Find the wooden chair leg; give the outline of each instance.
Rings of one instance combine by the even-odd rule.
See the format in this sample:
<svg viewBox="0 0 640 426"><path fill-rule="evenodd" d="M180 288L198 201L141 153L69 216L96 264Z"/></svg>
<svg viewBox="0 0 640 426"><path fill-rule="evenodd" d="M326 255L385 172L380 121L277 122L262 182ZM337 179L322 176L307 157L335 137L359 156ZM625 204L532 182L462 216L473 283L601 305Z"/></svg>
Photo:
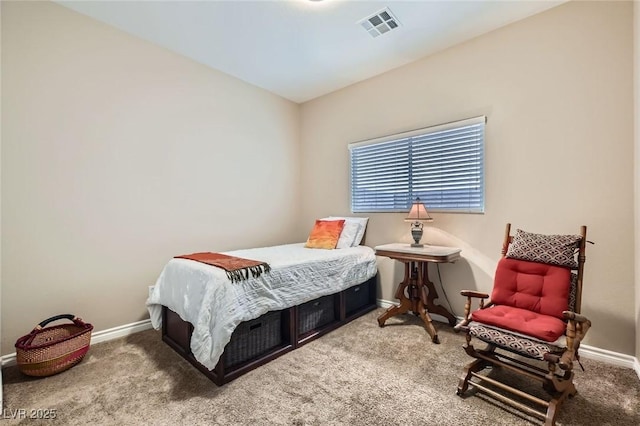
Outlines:
<svg viewBox="0 0 640 426"><path fill-rule="evenodd" d="M474 355L477 353L474 347L469 343L462 345L468 355L469 355L477 359L467 364L464 368L463 373L460 377L458 387L456 393L458 396L462 396L468 389L469 385L469 381L472 377L472 373L476 373L492 365L491 363L483 359L479 359ZM489 345L483 350L477 351L484 355L491 356L496 348L494 345Z"/></svg>
<svg viewBox="0 0 640 426"><path fill-rule="evenodd" d="M576 388L572 382L569 382L566 390L556 397L550 399L546 414L545 421L545 426L554 426L556 419L558 413L561 406L567 398L573 397L577 392Z"/></svg>
<svg viewBox="0 0 640 426"><path fill-rule="evenodd" d="M551 402L547 410L544 426L555 426L555 421L557 413L556 406L556 405Z"/></svg>
<svg viewBox="0 0 640 426"><path fill-rule="evenodd" d="M543 387L550 395L563 394L567 392L571 393L571 397L577 392L573 383L573 378L574 376L573 371L565 371L562 377L556 375L555 373L556 369L554 364L550 363L549 366L549 371L546 375L543 383Z"/></svg>
<svg viewBox="0 0 640 426"><path fill-rule="evenodd" d="M469 381L472 377L472 373L480 371L487 367L488 363L484 360L476 359L465 366L462 374L459 379L459 382L456 393L458 396L462 396L468 389L469 385Z"/></svg>

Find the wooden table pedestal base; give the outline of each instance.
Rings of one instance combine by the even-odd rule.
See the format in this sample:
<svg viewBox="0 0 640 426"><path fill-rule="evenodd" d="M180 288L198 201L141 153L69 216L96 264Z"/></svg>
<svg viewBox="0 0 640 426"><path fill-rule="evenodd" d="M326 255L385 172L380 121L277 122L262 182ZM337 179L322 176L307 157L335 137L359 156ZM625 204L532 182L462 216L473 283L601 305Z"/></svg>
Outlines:
<svg viewBox="0 0 640 426"><path fill-rule="evenodd" d="M403 262L405 266L404 277L403 281L399 284L395 294L400 303L387 309L378 319L379 326L383 327L387 319L397 315L403 314L411 311L422 319L425 328L434 343L439 344L437 332L432 322L430 314L437 314L445 317L451 326L455 326L457 320L446 308L433 302L438 296L434 284L428 277L428 263L451 262L459 258L459 249L453 249L451 254L421 254L401 252L389 249L392 245L376 247L376 253ZM427 246L421 252L428 251Z"/></svg>

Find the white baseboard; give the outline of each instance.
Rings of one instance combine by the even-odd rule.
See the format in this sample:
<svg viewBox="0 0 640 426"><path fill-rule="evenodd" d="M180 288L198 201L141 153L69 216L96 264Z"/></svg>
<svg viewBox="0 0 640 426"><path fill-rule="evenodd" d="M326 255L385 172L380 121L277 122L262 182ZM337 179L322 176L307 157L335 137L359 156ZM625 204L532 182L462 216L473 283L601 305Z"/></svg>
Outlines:
<svg viewBox="0 0 640 426"><path fill-rule="evenodd" d="M600 361L607 364L619 366L634 369L640 380L640 361L635 357L583 344L580 347L580 355L585 358ZM382 308L387 308L397 304L395 303L381 299L377 299L377 305ZM436 314L429 314L433 319L440 322L448 322L446 318ZM457 320L461 321L463 319L459 316Z"/></svg>
<svg viewBox="0 0 640 426"><path fill-rule="evenodd" d="M152 327L150 319L145 320L96 332L92 334L91 344L94 344L115 339L133 334L139 332L151 329Z"/></svg>
<svg viewBox="0 0 640 426"><path fill-rule="evenodd" d="M150 319L145 320L100 331L92 333L91 340L91 345L127 336L139 332L147 330L152 328ZM16 364L16 352L8 354L1 357L1 365L2 367L14 365Z"/></svg>
<svg viewBox="0 0 640 426"><path fill-rule="evenodd" d="M615 352L587 345L581 344L579 353L582 357L603 362L609 364L628 368L635 369L640 378L639 368L640 366L636 357Z"/></svg>

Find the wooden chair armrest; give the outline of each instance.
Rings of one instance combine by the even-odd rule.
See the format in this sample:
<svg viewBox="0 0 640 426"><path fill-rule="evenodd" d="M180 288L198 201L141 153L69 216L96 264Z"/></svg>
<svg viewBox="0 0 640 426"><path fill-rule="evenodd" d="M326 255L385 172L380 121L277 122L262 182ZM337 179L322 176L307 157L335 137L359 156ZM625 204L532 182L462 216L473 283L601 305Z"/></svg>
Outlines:
<svg viewBox="0 0 640 426"><path fill-rule="evenodd" d="M567 340L567 348L561 356L547 354L550 356L545 356L545 360L555 362L563 370L571 370L573 367L573 360L578 359L577 352L583 339L591 325L591 321L584 316L571 311L563 311L563 315L567 322L566 336Z"/></svg>
<svg viewBox="0 0 640 426"><path fill-rule="evenodd" d="M457 332L463 331L468 332L468 325L471 321L471 298L477 298L481 299L479 302L479 308L482 309L485 307L485 299L489 299L489 295L485 293L471 290L462 290L460 295L467 297L467 300L465 304L463 320L454 327L454 331Z"/></svg>
<svg viewBox="0 0 640 426"><path fill-rule="evenodd" d="M590 322L586 317L580 314L570 311L563 311L563 315L566 320L572 320L577 322L582 323Z"/></svg>
<svg viewBox="0 0 640 426"><path fill-rule="evenodd" d="M465 297L470 297L486 299L490 297L487 293L470 290L461 290L461 295Z"/></svg>

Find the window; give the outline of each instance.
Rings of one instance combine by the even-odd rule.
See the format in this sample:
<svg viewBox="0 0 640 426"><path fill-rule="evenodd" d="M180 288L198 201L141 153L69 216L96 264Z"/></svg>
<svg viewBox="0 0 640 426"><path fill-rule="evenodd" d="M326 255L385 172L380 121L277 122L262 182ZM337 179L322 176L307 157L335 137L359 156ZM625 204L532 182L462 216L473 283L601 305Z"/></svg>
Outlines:
<svg viewBox="0 0 640 426"><path fill-rule="evenodd" d="M486 119L483 116L376 139L349 144L351 163L351 206L353 212L407 212L417 196L430 211L483 213L484 209L484 131Z"/></svg>

